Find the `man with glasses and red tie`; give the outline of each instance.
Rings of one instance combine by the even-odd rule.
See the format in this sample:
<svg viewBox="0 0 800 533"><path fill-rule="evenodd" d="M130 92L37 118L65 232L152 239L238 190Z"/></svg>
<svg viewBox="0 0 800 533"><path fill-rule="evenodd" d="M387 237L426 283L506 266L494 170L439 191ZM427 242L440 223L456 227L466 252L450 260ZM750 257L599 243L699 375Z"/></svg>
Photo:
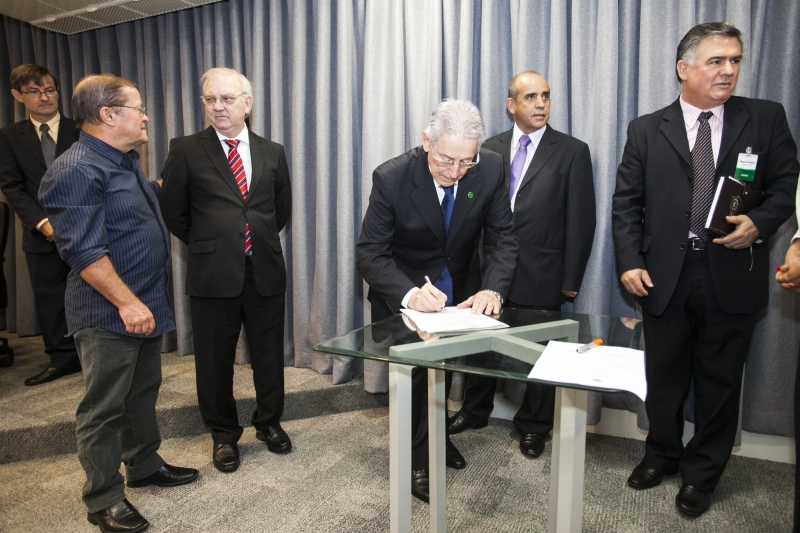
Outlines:
<svg viewBox="0 0 800 533"><path fill-rule="evenodd" d="M81 370L79 359L72 336L68 336L64 305L67 277L71 269L61 258L53 242L53 230L43 208L38 200L38 191L42 177L53 161L79 139L79 132L74 121L60 114L58 110L58 80L44 67L32 64L17 66L11 73L12 96L24 105L30 117L0 130L0 187L12 209L19 217L23 225L22 247L25 254L36 306L37 316L46 352L50 358L49 366L39 373L25 380L25 385L34 386L50 382Z"/></svg>
<svg viewBox="0 0 800 533"><path fill-rule="evenodd" d="M446 306L472 307L474 313L498 314L510 286L518 249L504 176L503 157L493 152L479 151L485 134L485 127L479 111L470 101L449 99L440 103L432 114L428 127L422 134L422 145L384 163L373 172L371 196L356 249L358 270L370 287L368 296L373 323L388 317L404 307L424 312L435 312ZM423 501L429 501L426 369L415 367L412 372L412 495ZM486 265L479 292L468 281L468 269L482 231ZM464 468L467 463L448 437L446 445L446 465L453 468ZM447 374L445 387L449 390L450 378Z"/></svg>
<svg viewBox="0 0 800 533"><path fill-rule="evenodd" d="M246 77L232 69L213 68L201 77L202 100L210 127L196 134L171 140L167 162L162 172L163 188L159 200L166 225L173 234L188 246L186 294L190 296L199 408L204 421L211 431L213 440L212 462L221 472L232 472L239 467L238 441L244 430L239 423L233 391L233 367L238 338L243 324L248 341L257 405L252 420L258 440L265 441L270 452L281 454L291 452L292 443L280 424L284 402L284 324L286 271L279 233L289 220L291 208L290 176L283 146L254 134L244 123L253 106L252 86Z"/></svg>

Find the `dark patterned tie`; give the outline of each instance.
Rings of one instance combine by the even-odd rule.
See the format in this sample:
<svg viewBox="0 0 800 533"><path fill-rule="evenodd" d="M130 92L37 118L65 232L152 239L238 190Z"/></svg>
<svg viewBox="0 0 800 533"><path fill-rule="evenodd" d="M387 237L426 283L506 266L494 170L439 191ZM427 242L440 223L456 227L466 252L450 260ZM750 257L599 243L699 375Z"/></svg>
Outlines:
<svg viewBox="0 0 800 533"><path fill-rule="evenodd" d="M454 203L454 186L442 187L445 193L441 203L441 207L446 235L449 233L450 221L452 216ZM446 307L452 305L453 301L453 281L447 265L445 268L435 281L434 286L447 295Z"/></svg>
<svg viewBox="0 0 800 533"><path fill-rule="evenodd" d="M228 162L237 184L244 199L246 201L248 197L248 189L244 167L238 149L239 140L224 140L231 147L228 156ZM249 223L246 223L245 234L245 255L251 255L251 237L249 227Z"/></svg>
<svg viewBox="0 0 800 533"><path fill-rule="evenodd" d="M690 223L690 231L703 240L708 240L708 234L705 225L714 194L715 165L712 147L710 126L708 120L714 114L710 111L700 113L698 119L700 123L695 144L692 151L693 179L693 193Z"/></svg>
<svg viewBox="0 0 800 533"><path fill-rule="evenodd" d="M41 124L40 126L42 151L46 165L49 168L52 164L55 158L56 150L56 144L49 133L50 127L46 124Z"/></svg>
<svg viewBox="0 0 800 533"><path fill-rule="evenodd" d="M522 135L519 140L519 147L513 159L510 167L511 173L509 196L510 201L514 199L514 193L521 178L524 166L527 156L527 147L531 141L529 135Z"/></svg>

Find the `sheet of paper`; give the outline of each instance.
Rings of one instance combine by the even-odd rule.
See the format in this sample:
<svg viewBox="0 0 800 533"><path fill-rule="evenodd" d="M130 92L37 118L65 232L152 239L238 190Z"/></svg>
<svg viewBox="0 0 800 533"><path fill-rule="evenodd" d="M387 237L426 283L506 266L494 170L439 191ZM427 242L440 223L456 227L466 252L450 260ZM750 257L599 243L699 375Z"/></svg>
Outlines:
<svg viewBox="0 0 800 533"><path fill-rule="evenodd" d="M548 381L630 391L645 401L647 390L644 363L644 351L610 346L600 346L581 353L575 351L582 344L550 341L531 371L528 377Z"/></svg>
<svg viewBox="0 0 800 533"><path fill-rule="evenodd" d="M485 315L473 314L471 309L459 309L455 307L446 307L443 311L426 313L408 309L402 309L401 312L406 316L423 332L434 333L507 328L508 325Z"/></svg>

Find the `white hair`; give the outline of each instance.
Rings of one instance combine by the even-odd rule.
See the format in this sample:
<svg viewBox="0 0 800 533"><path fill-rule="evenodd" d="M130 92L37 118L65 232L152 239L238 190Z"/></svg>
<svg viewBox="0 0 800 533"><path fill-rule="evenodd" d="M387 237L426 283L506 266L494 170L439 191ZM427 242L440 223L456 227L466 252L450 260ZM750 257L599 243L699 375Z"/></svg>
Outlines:
<svg viewBox="0 0 800 533"><path fill-rule="evenodd" d="M252 95L252 87L251 83L244 75L233 69L218 67L216 68L212 68L205 72L200 79L201 91L204 90L206 83L212 78L219 75L232 76L239 79L242 91L245 95Z"/></svg>
<svg viewBox="0 0 800 533"><path fill-rule="evenodd" d="M448 98L440 102L432 114L427 128L425 132L431 144L436 145L439 139L446 134L458 139L477 139L479 149L485 137L485 126L478 108L471 102L467 100L460 100Z"/></svg>

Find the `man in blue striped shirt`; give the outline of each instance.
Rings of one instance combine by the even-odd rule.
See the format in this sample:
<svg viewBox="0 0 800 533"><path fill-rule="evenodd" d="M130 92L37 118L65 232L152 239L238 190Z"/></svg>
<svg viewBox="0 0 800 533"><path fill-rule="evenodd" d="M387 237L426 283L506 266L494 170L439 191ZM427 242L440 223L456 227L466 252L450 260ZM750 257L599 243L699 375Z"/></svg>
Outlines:
<svg viewBox="0 0 800 533"><path fill-rule="evenodd" d="M104 531L142 531L150 525L125 498L124 481L118 470L123 461L128 487L181 485L197 479L198 470L167 465L157 452L161 442L154 409L162 376L160 354L162 334L176 328L166 289L170 272L169 235L161 217L157 199L159 184L147 180L139 166L137 147L147 142L147 117L135 83L109 74L85 77L74 89L72 104L74 117L81 130L80 140L54 162L42 179L39 196L51 223L58 252L70 267L65 299L68 333L74 335L85 378L85 394L77 410L78 455L87 477L82 493L90 521Z"/></svg>

